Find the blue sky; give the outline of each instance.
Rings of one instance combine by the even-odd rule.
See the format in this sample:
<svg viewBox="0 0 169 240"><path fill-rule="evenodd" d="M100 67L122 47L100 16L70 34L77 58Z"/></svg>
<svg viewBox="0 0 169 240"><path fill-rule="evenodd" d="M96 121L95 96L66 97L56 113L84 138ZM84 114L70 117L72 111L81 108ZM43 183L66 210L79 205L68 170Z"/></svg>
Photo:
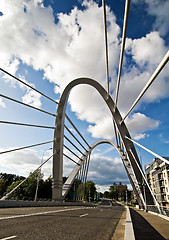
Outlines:
<svg viewBox="0 0 169 240"><path fill-rule="evenodd" d="M6 70L30 84L53 99L58 101L62 92L68 83L78 77L89 77L98 81L106 89L106 77L103 20L103 14L101 1L73 0L58 1L26 0L1 0L0 11L0 43L1 47L0 54L0 67ZM124 116L168 50L169 42L169 30L168 26L169 16L169 2L154 0L131 0L127 32L126 46L123 65L119 96L118 107L123 117ZM169 136L169 116L168 112L169 106L169 80L168 76L169 64L167 64L140 102L126 120L126 124L131 134L132 138L162 156L169 156ZM112 120L109 111L97 92L89 86L78 86L72 90L67 108L67 113L90 144L103 138L114 139ZM111 146L104 144L93 151L90 165L89 178L97 183L100 190L104 190L114 182L129 183L123 166L118 154ZM109 55L110 92L113 99L115 95L123 22L125 0L113 1L107 0L108 43ZM53 129L41 129L0 124L0 151L47 141L53 140ZM0 154L0 172L8 172L26 176L40 164L43 153L45 158L53 152L47 149L52 148L52 144L9 154ZM0 73L0 93L55 114L57 108L56 104L35 93L2 73ZM12 121L49 126L54 126L55 121L54 117L17 104L0 97L0 111L1 121ZM154 157L143 150L137 150L141 156L143 165L150 163ZM68 176L74 164L64 158L64 175ZM45 177L51 175L51 162L43 167ZM71 126L67 123L68 127L72 130Z"/></svg>

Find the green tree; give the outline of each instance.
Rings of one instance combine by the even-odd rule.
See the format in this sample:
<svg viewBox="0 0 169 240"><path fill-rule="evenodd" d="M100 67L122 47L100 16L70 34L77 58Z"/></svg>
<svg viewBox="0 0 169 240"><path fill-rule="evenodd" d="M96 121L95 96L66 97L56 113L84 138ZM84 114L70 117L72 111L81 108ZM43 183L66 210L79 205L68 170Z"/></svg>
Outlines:
<svg viewBox="0 0 169 240"><path fill-rule="evenodd" d="M5 185L3 182L3 188L1 188L1 195L4 195L6 191L8 186L9 186L13 183L20 180L23 180L24 178L23 176L19 176L14 174L0 173L0 180L4 180L2 182L6 181L5 182Z"/></svg>
<svg viewBox="0 0 169 240"><path fill-rule="evenodd" d="M96 188L95 183L91 181L87 181L86 184L85 189L87 196L85 195L86 196L88 201L92 200L93 202L94 200L94 199L96 192Z"/></svg>
<svg viewBox="0 0 169 240"><path fill-rule="evenodd" d="M21 185L13 192L12 193L9 197L9 199L15 199L19 200L24 198L25 194L24 187L25 183L24 183ZM9 186L7 188L6 193L9 193L17 186L23 181L21 180L17 180L19 181L14 182Z"/></svg>
<svg viewBox="0 0 169 240"><path fill-rule="evenodd" d="M109 191L109 197L112 199L118 200L118 193L116 185L117 186L114 182L114 184L110 186Z"/></svg>
<svg viewBox="0 0 169 240"><path fill-rule="evenodd" d="M39 188L43 181L43 174L39 172L41 171L39 170L35 171L34 173L30 172L30 175L25 182L24 186L25 196L26 198L30 200L34 200L36 188L37 186L37 182L39 179Z"/></svg>
<svg viewBox="0 0 169 240"><path fill-rule="evenodd" d="M95 183L91 181L87 181L86 183L82 183L78 186L77 193L78 199L86 201L93 201L94 199L96 194L96 190Z"/></svg>
<svg viewBox="0 0 169 240"><path fill-rule="evenodd" d="M4 179L1 179L0 182L0 196L2 197L4 193L6 190L6 184Z"/></svg>
<svg viewBox="0 0 169 240"><path fill-rule="evenodd" d="M46 199L52 199L52 179L50 175L44 182L42 178L39 182L39 187L37 197L38 195L38 200L39 198Z"/></svg>
<svg viewBox="0 0 169 240"><path fill-rule="evenodd" d="M9 198L22 199L34 200L35 193L37 184L38 177L40 182L43 182L43 174L40 173L40 171L37 171L32 174L31 172L30 175L25 182L18 187L9 197ZM22 182L22 180L19 180L14 182L9 186L7 188L7 193L11 192L12 190Z"/></svg>
<svg viewBox="0 0 169 240"><path fill-rule="evenodd" d="M103 195L104 198L110 198L109 193L108 191L105 191Z"/></svg>
<svg viewBox="0 0 169 240"><path fill-rule="evenodd" d="M78 199L83 199L83 189L82 191L81 187L79 187L81 184L81 180L77 179L75 179L71 187L66 196L65 200L68 201L76 201L77 199L80 200ZM63 177L65 178L65 182L67 178Z"/></svg>

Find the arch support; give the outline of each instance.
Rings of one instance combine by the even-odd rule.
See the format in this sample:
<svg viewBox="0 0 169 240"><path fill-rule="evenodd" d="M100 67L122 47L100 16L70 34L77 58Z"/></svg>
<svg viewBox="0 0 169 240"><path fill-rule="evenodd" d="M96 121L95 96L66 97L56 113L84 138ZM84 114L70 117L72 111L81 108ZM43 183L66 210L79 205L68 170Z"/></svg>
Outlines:
<svg viewBox="0 0 169 240"><path fill-rule="evenodd" d="M141 200L145 208L146 206L141 190L139 193L139 185L136 178L134 173L128 160L126 154L119 148L117 146L113 141L109 140L100 140L91 145L84 154L81 158L84 161L79 160L78 163L79 164L75 166L70 175L64 184L62 190L62 198L63 200L66 196L68 192L83 164L84 164L88 157L91 153L94 148L101 144L109 144L113 146L119 153L129 178L133 188L133 190L134 188L138 199L142 199Z"/></svg>

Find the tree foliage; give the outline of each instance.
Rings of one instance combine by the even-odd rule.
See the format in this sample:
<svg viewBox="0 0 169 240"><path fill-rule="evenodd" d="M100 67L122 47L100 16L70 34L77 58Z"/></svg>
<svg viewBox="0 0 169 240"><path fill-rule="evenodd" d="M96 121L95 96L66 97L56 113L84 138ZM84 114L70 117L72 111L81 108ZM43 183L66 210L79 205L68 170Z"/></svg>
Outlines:
<svg viewBox="0 0 169 240"><path fill-rule="evenodd" d="M0 196L2 196L6 189L6 183L4 179L1 179L0 182Z"/></svg>
<svg viewBox="0 0 169 240"><path fill-rule="evenodd" d="M86 201L94 201L95 196L96 194L96 190L95 183L91 181L87 181L86 183L81 183L78 188L77 190L77 194L79 198L80 199Z"/></svg>
<svg viewBox="0 0 169 240"><path fill-rule="evenodd" d="M0 196L1 198L4 194L5 195L7 188L17 181L23 180L24 178L23 176L19 176L14 174L0 173Z"/></svg>
<svg viewBox="0 0 169 240"><path fill-rule="evenodd" d="M13 191L9 197L9 199L26 200L34 200L37 184L38 180L39 181L38 192L38 199L51 199L52 197L52 181L51 177L50 177L44 181L43 178L43 174L41 174L40 170L37 171L33 173L30 173L30 175L25 182L22 183L14 192ZM1 196L6 195L4 194L9 193L25 179L26 178L10 174L1 174L0 176L4 177L0 180L0 192ZM8 178L9 175L9 180Z"/></svg>
<svg viewBox="0 0 169 240"><path fill-rule="evenodd" d="M118 184L114 183L109 187L109 191L105 191L103 195L106 198L108 198L120 201L125 201L126 203L126 200L129 201L131 200L131 191L127 190L127 185L123 185L121 182Z"/></svg>

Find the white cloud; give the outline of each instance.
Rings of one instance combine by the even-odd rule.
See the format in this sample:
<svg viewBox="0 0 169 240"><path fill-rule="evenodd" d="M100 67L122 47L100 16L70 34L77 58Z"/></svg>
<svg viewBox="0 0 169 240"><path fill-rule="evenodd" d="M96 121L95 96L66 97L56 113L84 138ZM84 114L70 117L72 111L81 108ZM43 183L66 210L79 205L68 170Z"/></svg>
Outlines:
<svg viewBox="0 0 169 240"><path fill-rule="evenodd" d="M29 173L34 171L41 165L42 161L42 155L39 155L37 151L30 149L23 149L25 150L21 150L9 153L1 154L0 156L1 170L2 172L4 168L6 172L7 172L22 176L26 176L26 178L29 174ZM48 178L51 174L52 176L52 163L50 159L46 164L42 166L42 174L43 172L45 178ZM7 149L0 148L0 152L6 151L9 150L14 149L17 147L13 147L11 148L5 148ZM43 162L50 156L49 153L45 154L47 156L43 156Z"/></svg>
<svg viewBox="0 0 169 240"><path fill-rule="evenodd" d="M131 51L133 58L137 64L138 64L142 67L146 65L146 64L150 65L150 64L154 66L160 63L160 62L167 51L167 48L165 47L165 43L164 41L160 36L158 32L152 32L146 35L146 36L139 39L133 39L135 40L128 39L127 46L127 50L130 51Z"/></svg>
<svg viewBox="0 0 169 240"><path fill-rule="evenodd" d="M44 78L55 84L55 93L61 93L67 84L74 79L83 76L95 79L106 88L105 55L103 23L102 9L95 1L83 1L83 10L74 7L69 14L58 13L57 25L55 22L52 7L44 8L42 1L38 1L14 0L15 1L2 0L0 5L2 14L0 24L1 37L0 40L1 47L0 59L3 59L3 67L15 74L20 62L33 67L36 70L43 70L44 74ZM132 64L126 67L126 64L128 60L127 55L124 61L124 66L121 81L118 105L122 114L124 115L138 95L163 57L167 49L164 40L156 30L139 39L127 39L127 52ZM111 139L113 136L113 126L111 117L108 108L99 95L94 89L88 86L78 86L73 89L70 94L69 101L71 108L81 120L85 120L90 123L88 130L94 138L106 138ZM107 10L109 51L109 65L111 81L110 86L112 92L115 89L117 76L117 71L120 49L120 29L116 22L115 16L108 7ZM147 102L155 101L168 96L169 91L168 74L168 65L166 67L145 95L142 101ZM140 131L147 131L152 123L152 129L159 125L154 120L144 117L144 124L138 124L138 119L143 118L141 114L128 120L130 131L134 134L145 134ZM29 89L23 97L23 101L34 106L41 107L40 96ZM139 110L140 104L137 107Z"/></svg>
<svg viewBox="0 0 169 240"><path fill-rule="evenodd" d="M0 98L0 107L5 108L6 108L6 105L2 98Z"/></svg>
<svg viewBox="0 0 169 240"><path fill-rule="evenodd" d="M126 50L129 55L133 60L132 64L125 69L125 65L124 64L125 73L122 77L121 81L119 97L119 105L120 110L124 115L135 101L139 94L146 84L163 58L167 51L167 47L165 45L164 41L157 32L153 32L139 39L127 39ZM141 103L144 102L151 102L159 100L169 96L169 92L168 75L169 67L167 64L157 78L152 84L145 94L142 99L136 107L138 110Z"/></svg>
<svg viewBox="0 0 169 240"><path fill-rule="evenodd" d="M105 116L107 117L101 118L103 119L98 120L94 126L93 125L89 125L88 130L92 135L92 137L97 138L112 139L114 136L114 132L113 121L111 117Z"/></svg>
<svg viewBox="0 0 169 240"><path fill-rule="evenodd" d="M33 90L28 90L24 96L22 97L23 103L25 103L32 106L39 108L41 108L42 102L41 104L41 100L40 102L41 95Z"/></svg>
<svg viewBox="0 0 169 240"><path fill-rule="evenodd" d="M154 24L153 23L154 29L159 31L161 35L165 35L167 34L169 30L168 28L169 16L168 11L169 13L169 4L168 0L158 1L160 0L134 0L133 2L138 4L142 4L146 3L146 8L144 4L144 9L146 10L148 14L155 17Z"/></svg>
<svg viewBox="0 0 169 240"><path fill-rule="evenodd" d="M11 170L12 173L19 172L21 176L23 173L27 175L29 174L29 172L34 170L40 165L41 159L38 155L36 151L28 149L29 150L23 150L9 153L3 154L0 155L1 168L6 167ZM6 149L2 149L1 147L0 151L10 150L12 148Z"/></svg>
<svg viewBox="0 0 169 240"><path fill-rule="evenodd" d="M143 133L144 134L139 133L141 134L136 134L133 138L136 140L144 139L144 138L149 136L150 135Z"/></svg>
<svg viewBox="0 0 169 240"><path fill-rule="evenodd" d="M156 120L152 120L152 119L146 116L145 115L138 112L139 113L134 113L131 117L127 118L126 122L127 128L128 126L129 131L133 136L134 134L135 139L140 137L142 138L146 136L142 133L141 135L141 132L143 132L147 130L151 130L158 127L160 123L160 122Z"/></svg>
<svg viewBox="0 0 169 240"><path fill-rule="evenodd" d="M129 181L121 159L116 157L112 158L107 156L102 156L98 153L95 153L91 155L90 167L89 168L88 179L92 180L96 182L96 184L100 185L109 186L115 182L119 182L128 183Z"/></svg>

